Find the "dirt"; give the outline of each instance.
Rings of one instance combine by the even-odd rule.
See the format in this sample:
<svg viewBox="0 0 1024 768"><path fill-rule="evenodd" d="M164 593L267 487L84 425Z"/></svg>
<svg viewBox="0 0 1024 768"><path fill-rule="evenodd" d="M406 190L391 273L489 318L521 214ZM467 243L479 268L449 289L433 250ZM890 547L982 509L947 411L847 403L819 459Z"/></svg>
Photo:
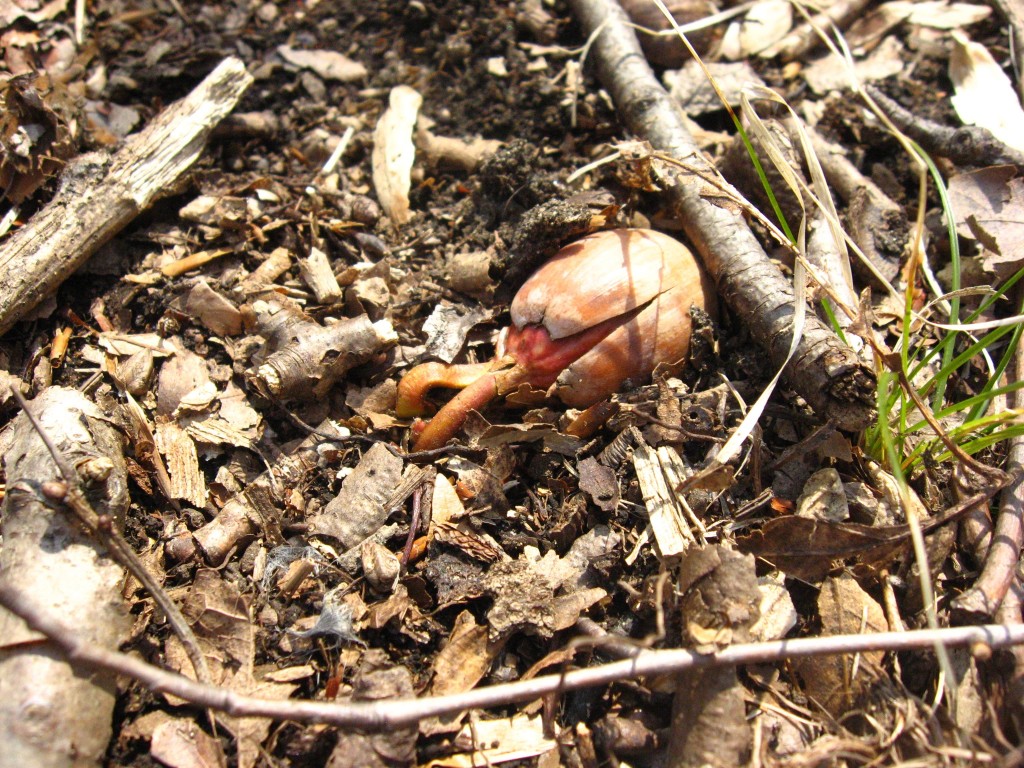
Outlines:
<svg viewBox="0 0 1024 768"><path fill-rule="evenodd" d="M409 421L394 417L394 382L441 343L422 327L441 302L452 309L451 339L440 358L458 363L490 360L513 293L539 262L601 222L656 226L681 236L681 226L656 190L638 188L630 163L609 163L572 185L568 177L627 138L588 64L577 92L571 87L584 35L565 2L542 3L531 21L524 4L454 1L183 5L184 20L169 3L140 7L106 0L88 7L87 41L54 90L109 114L113 105L135 109L138 127L188 92L226 56L239 56L255 79L234 114L260 116L259 128L230 122L215 132L183 189L143 213L58 291L54 307L17 325L0 343L6 370L36 394L49 383L83 389L124 425L124 393L99 366L96 336L103 320L118 334L155 333L196 357L174 375L163 357L136 396L153 424L195 422L195 413L227 412L226 388L256 415L249 442L198 442L197 465L211 491L205 504L166 498L138 439L127 446L132 499L125 535L195 619L197 574L224 584L223 605L242 605L238 627L221 627L221 639L245 637L254 674L297 669L287 695L321 701L446 692L437 660L461 622L474 622L477 641L455 666L484 662L473 687L607 661L612 651L574 647L582 617L638 647L717 649L765 637L752 630L758 593L749 577L774 571L763 557L740 578L700 582L736 554L683 579L650 543L638 545L650 508L636 472L634 433L699 469L743 416L735 394L751 404L775 372L730 308L698 318L691 364L651 381L630 381L612 409L580 415L553 401L489 407L460 433L465 448L407 460L385 450L369 469L367 456L378 446L410 451ZM665 747L694 757L722 730L745 729L755 714L763 763L778 764L938 763L941 748L975 749L983 760L1017 756L1019 703L1000 674L1012 659L956 656L967 672L957 696L993 697L968 726L932 709L938 664L930 651L866 654L858 677L846 662L752 665L686 685L696 691L722 687L722 721L686 729L673 722L672 680L650 677L564 694L542 708L557 742L531 730L520 765L658 765ZM685 494L707 532L705 552L753 533L795 561L820 545L813 567L792 566L781 583L795 605L789 637L883 631L894 625L840 615L844 600L877 608L892 597L910 628L925 626L904 515L880 513L886 495L860 438L824 426L790 388L774 394L751 446L725 483ZM335 305L317 305L294 263L273 282L279 294L302 298L310 322L347 317L391 322L398 341L360 359L324 396L278 399L256 389L251 376L265 340L255 333L217 334L187 305L200 278L236 306L248 300L237 286L278 247L304 258L314 245L327 254L334 274L354 273ZM371 736L315 724L276 722L248 750L193 709L123 680L106 765L153 766L154 734L166 720L195 721L231 765L454 765L459 725ZM505 147L470 172L416 162L409 198L412 220L396 228L382 210L370 177L374 128L397 84L415 87L435 136L498 139ZM773 60L751 59L766 81L821 112L819 128L911 216L919 184L896 143L844 95L817 98ZM273 504L273 523L247 532L219 562L204 562L200 549L177 561L166 548L210 524L228 500L310 438L317 454ZM377 512L411 466L427 468L455 490L441 498L429 475L380 522L395 525L372 560L347 570L336 563L346 548L320 525L354 472L363 471ZM876 84L910 111L948 126L956 119L944 100L949 40L918 45L905 27L895 30L914 55L914 69ZM783 526L814 473L827 468L860 488L850 521L823 523L798 544ZM949 526L928 534L942 615L948 621L950 600L971 585L980 565L955 543ZM126 649L155 664L175 666L167 626L140 589L125 594L136 625ZM338 51L365 66L366 76L342 83L284 63L277 48L284 45L307 51ZM939 514L957 502L947 465L920 469L911 479L929 514ZM67 34L52 23L22 20L8 28L38 32L41 42L6 62L45 69ZM218 397L190 413L167 391L192 374L214 383ZM582 555L586 572L557 581L554 563L596 529L608 537ZM442 499L457 512L440 532L410 531L410 517ZM122 137L95 122L85 123L74 153L115 149ZM224 255L179 277L162 277L159 267L185 254L216 250ZM50 166L21 206L21 224L47 203L57 181ZM333 599L351 610L348 629L309 633ZM180 210L202 194L220 199L214 217L184 220ZM513 704L477 713L482 720L540 715L540 705ZM998 55L1008 50L1003 29L994 21L971 30ZM355 131L330 180L320 170L347 127ZM66 357L49 364L54 335L63 326L73 329ZM707 131L733 131L722 112L697 118ZM312 432L328 417L351 433L345 438ZM966 397L980 385L970 369L951 388ZM896 538L866 547L858 524ZM978 454L991 467L1002 464L1006 448L999 444ZM733 758L749 760L751 740L741 736ZM937 238L930 254L937 272L946 257ZM310 567L281 589L296 562ZM733 757L713 751L704 758L723 766ZM404 559L400 575L386 575L395 555ZM454 274L458 256L476 281ZM706 150L720 156L725 147L711 138ZM879 328L892 344L899 325ZM228 209L228 199L260 202Z"/></svg>

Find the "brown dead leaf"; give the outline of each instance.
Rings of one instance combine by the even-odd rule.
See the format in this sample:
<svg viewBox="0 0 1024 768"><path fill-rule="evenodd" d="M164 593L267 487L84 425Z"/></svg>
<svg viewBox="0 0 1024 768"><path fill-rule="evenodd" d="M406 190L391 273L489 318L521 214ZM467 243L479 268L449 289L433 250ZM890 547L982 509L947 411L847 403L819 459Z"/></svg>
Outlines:
<svg viewBox="0 0 1024 768"><path fill-rule="evenodd" d="M895 559L905 546L909 530L906 526L876 528L852 523L835 523L792 516L769 520L761 530L736 541L740 550L762 558L789 575L811 583L818 583L836 567L850 560L869 566L878 567Z"/></svg>
<svg viewBox="0 0 1024 768"><path fill-rule="evenodd" d="M170 768L223 768L227 761L219 742L199 728L195 721L184 719L174 719L160 724L154 730L149 754Z"/></svg>
<svg viewBox="0 0 1024 768"><path fill-rule="evenodd" d="M218 336L235 336L240 334L242 330L242 320L240 311L227 299L212 289L205 280L199 280L189 293L185 301L184 311Z"/></svg>
<svg viewBox="0 0 1024 768"><path fill-rule="evenodd" d="M987 270L994 272L1001 280L1011 276L1021 267L1021 255L1024 251L1024 180L1013 166L994 166L955 176L949 181L949 194L956 217L957 232L962 236L977 240L982 248L982 262Z"/></svg>
<svg viewBox="0 0 1024 768"><path fill-rule="evenodd" d="M620 498L619 488L614 470L601 464L595 458L589 457L578 463L579 483L580 490L584 491L599 508L606 512L614 512L618 505Z"/></svg>
<svg viewBox="0 0 1024 768"><path fill-rule="evenodd" d="M209 371L206 360L193 352L173 343L175 354L163 363L158 376L157 389L157 414L170 416L178 407L183 397L200 386L210 381Z"/></svg>
<svg viewBox="0 0 1024 768"><path fill-rule="evenodd" d="M884 656L883 651L870 651L859 654L856 663L861 674L853 676L855 657L851 653L801 659L794 663L803 680L806 692L833 716L840 717L856 708L870 688ZM818 609L823 635L855 634L883 632L889 630L883 610L875 600L863 590L852 576L844 574L838 577L827 579L822 585L818 601Z"/></svg>
<svg viewBox="0 0 1024 768"><path fill-rule="evenodd" d="M465 725L454 743L461 753L437 759L427 764L428 768L479 768L514 761L522 761L557 750L557 741L546 736L542 715L519 714L510 718L491 720L480 720Z"/></svg>
<svg viewBox="0 0 1024 768"><path fill-rule="evenodd" d="M255 639L247 602L234 584L223 579L217 571L203 569L198 572L182 603L182 613L192 628L208 663L213 682L237 692L268 698L288 698L296 688L294 684L257 679L254 674ZM265 718L231 718L223 715L223 722L234 732L238 745L238 765L242 768L252 768L260 753L261 745L269 732L271 721ZM191 677L193 670L177 637L173 636L167 639L165 650L168 666Z"/></svg>
<svg viewBox="0 0 1024 768"><path fill-rule="evenodd" d="M18 205L64 167L64 162L75 154L79 122L76 118L74 102L63 85L51 82L49 76L32 73L9 78L0 84L0 197Z"/></svg>
<svg viewBox="0 0 1024 768"><path fill-rule="evenodd" d="M390 768L414 764L416 743L418 732L416 726L399 729L393 729L377 734L363 734L353 730L342 729L339 733L339 739L327 763L328 768ZM353 701L383 701L389 699L409 699L415 695L412 675L404 666L393 666L383 651L377 649L366 652L363 656L353 682Z"/></svg>
<svg viewBox="0 0 1024 768"><path fill-rule="evenodd" d="M478 625L470 611L462 611L456 619L448 641L434 659L430 695L437 696L469 691L477 685L500 654L505 645L504 640L492 641L488 636L487 627ZM463 717L463 713L428 719L420 723L420 733L429 736L458 731Z"/></svg>

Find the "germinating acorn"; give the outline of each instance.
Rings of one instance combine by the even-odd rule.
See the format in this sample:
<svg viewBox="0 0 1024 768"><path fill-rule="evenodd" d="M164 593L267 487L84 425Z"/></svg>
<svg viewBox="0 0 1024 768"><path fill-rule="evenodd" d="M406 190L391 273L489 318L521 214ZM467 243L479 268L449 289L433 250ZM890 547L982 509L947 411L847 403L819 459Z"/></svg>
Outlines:
<svg viewBox="0 0 1024 768"><path fill-rule="evenodd" d="M428 413L427 390L437 386L465 388L436 414L414 443L417 451L443 446L462 426L470 410L479 409L496 397L503 396L525 384L542 389L571 406L584 408L606 398L628 382L639 383L648 378L658 364L679 362L687 357L691 331L690 306L713 312L714 300L710 282L689 250L671 236L647 229L621 229L594 233L564 247L525 282L511 304L512 325L500 333L495 359L478 365L424 364L410 370L398 385L397 411L402 418Z"/></svg>

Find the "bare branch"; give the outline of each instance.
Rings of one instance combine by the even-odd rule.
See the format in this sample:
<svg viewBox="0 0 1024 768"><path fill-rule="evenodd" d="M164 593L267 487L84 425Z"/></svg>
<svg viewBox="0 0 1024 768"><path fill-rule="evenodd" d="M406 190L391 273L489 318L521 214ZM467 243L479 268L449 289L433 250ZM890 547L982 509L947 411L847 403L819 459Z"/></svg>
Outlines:
<svg viewBox="0 0 1024 768"><path fill-rule="evenodd" d="M404 727L430 717L536 699L548 695L652 675L675 674L695 669L777 662L784 659L875 650L896 651L932 648L937 643L947 646L975 646L997 648L1024 643L1024 625L989 625L927 630L806 638L749 644L737 644L716 653L702 654L687 650L638 650L633 658L604 665L438 697L369 702L356 704L264 699L240 695L224 689L195 682L122 653L107 650L79 637L73 630L38 607L29 596L7 586L0 586L0 604L22 617L34 629L46 635L71 661L90 668L107 669L134 678L154 691L172 694L199 706L217 709L233 716L260 717L299 722L316 722L373 730Z"/></svg>

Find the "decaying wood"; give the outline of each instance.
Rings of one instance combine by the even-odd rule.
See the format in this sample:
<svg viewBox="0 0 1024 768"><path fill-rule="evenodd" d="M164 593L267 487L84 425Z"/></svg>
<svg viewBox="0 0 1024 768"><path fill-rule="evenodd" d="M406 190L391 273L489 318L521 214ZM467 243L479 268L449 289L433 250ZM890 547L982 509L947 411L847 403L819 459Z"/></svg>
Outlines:
<svg viewBox="0 0 1024 768"><path fill-rule="evenodd" d="M319 457L316 449L325 440L319 433L306 438L290 455L281 458L273 467L260 475L244 490L232 497L211 521L192 533L185 533L170 540L165 549L167 555L174 563L191 559L198 551L207 563L215 566L221 564L242 540L253 535L261 528L271 544L282 544L283 540L278 522L279 510L283 508L287 494L291 489L300 485L304 477L316 467ZM328 420L321 425L317 432L334 429Z"/></svg>
<svg viewBox="0 0 1024 768"><path fill-rule="evenodd" d="M684 121L647 63L620 7L612 0L572 0L572 7L589 35L601 28L592 48L602 81L610 93L626 127L684 165L689 172L676 174L667 191L681 214L686 234L697 248L722 297L779 366L785 360L792 337L794 311L792 286L768 257L744 219L743 213L730 204L717 204L724 196L704 181L717 176L684 125ZM797 353L786 369L786 378L820 416L848 430L861 430L874 420L875 374L860 362L854 352L814 316L808 315ZM729 191L727 183L718 181L719 186Z"/></svg>
<svg viewBox="0 0 1024 768"><path fill-rule="evenodd" d="M673 710L666 764L676 768L708 765L722 768L744 764L749 760L752 735L746 716L745 693L734 668L713 668L694 671L679 677L673 701ZM751 628L759 617L759 594L753 557L740 554L725 545L713 545L694 550L681 566L678 587L681 594L680 609L684 626L683 644L701 651L712 651L730 644L748 642Z"/></svg>
<svg viewBox="0 0 1024 768"><path fill-rule="evenodd" d="M4 452L8 489L3 508L3 546L0 550L0 584L40 602L74 628L77 635L104 648L115 649L127 638L130 622L119 588L125 569L107 555L98 540L59 505L51 506L40 493L40 484L58 481L61 477L43 441L23 413L14 423L9 448ZM51 767L101 765L111 735L116 689L115 675L106 671L87 676L79 675L53 647L33 645L41 636L29 630L21 619L0 608L0 765ZM129 502L122 443L117 432L92 403L75 390L50 388L34 401L37 416L50 438L80 471L91 466L99 469L86 493L99 514L108 515L112 525L120 528Z"/></svg>
<svg viewBox="0 0 1024 768"><path fill-rule="evenodd" d="M638 479L650 520L650 525L662 559L675 559L690 546L697 544L694 535L685 521L679 499L673 489L669 487L663 472L657 453L648 446L641 438L634 450L633 459Z"/></svg>
<svg viewBox="0 0 1024 768"><path fill-rule="evenodd" d="M81 156L68 166L61 179L61 187L52 201L0 247L0 335L47 297L96 251L154 201L178 190L184 175L199 156L212 129L234 108L252 80L240 59L227 58L185 98L164 110L148 127L132 138L112 157L94 153Z"/></svg>
<svg viewBox="0 0 1024 768"><path fill-rule="evenodd" d="M329 325L320 325L302 312L297 306L278 297L257 301L246 309L247 318L257 333L267 339L266 356L249 379L257 389L271 397L283 400L325 398L331 389L352 367L367 362L373 355L396 342L398 337L388 320L371 321L367 315L340 319Z"/></svg>

